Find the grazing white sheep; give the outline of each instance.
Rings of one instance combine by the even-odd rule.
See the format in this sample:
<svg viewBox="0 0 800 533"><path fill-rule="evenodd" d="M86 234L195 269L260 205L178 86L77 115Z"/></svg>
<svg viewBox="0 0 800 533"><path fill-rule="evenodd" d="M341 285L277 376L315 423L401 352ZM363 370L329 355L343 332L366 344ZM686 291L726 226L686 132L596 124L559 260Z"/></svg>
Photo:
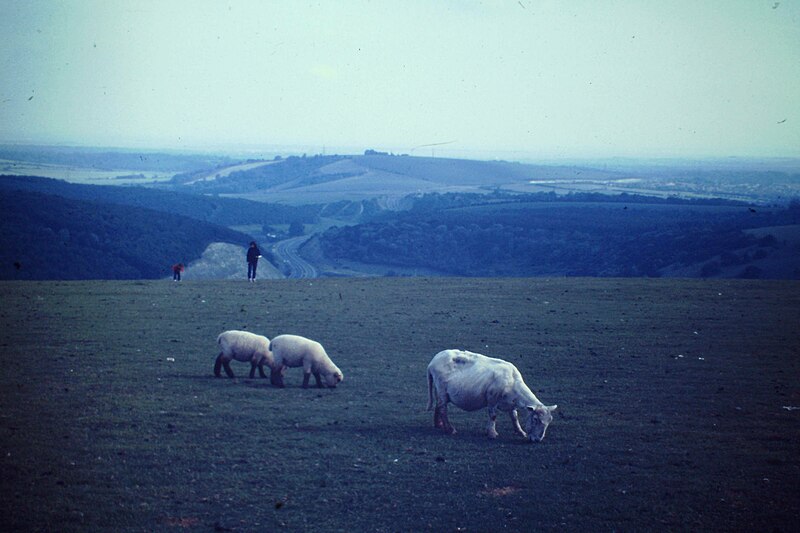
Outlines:
<svg viewBox="0 0 800 533"><path fill-rule="evenodd" d="M321 388L323 378L327 387L334 388L343 380L343 375L337 366L333 363L320 343L297 335L279 335L272 340L269 347L274 359L272 375L272 384L280 387L284 387L283 376L287 367L303 367L304 376L303 387L307 389L311 373L315 376L317 386Z"/></svg>
<svg viewBox="0 0 800 533"><path fill-rule="evenodd" d="M435 355L428 367L429 404L428 411L432 408L435 394L436 404L433 425L453 435L456 431L448 419L447 408L448 401L467 411L473 411L487 407L489 413L488 436L495 439L498 435L495 424L498 409L509 413L517 433L535 442L542 441L549 424L553 418L551 413L557 406L544 406L527 386L517 368L509 362L462 350L445 350ZM517 409L526 409L529 414L524 432L519 423Z"/></svg>
<svg viewBox="0 0 800 533"><path fill-rule="evenodd" d="M263 369L264 364L273 369L273 356L269 348L270 341L267 337L240 330L229 330L220 334L217 338L217 342L220 347L221 351L217 357L214 368L215 377L221 377L220 367L224 367L226 374L231 378L235 377L229 365L231 360L251 363L250 378L254 378L257 367L261 377L265 379L266 375Z"/></svg>

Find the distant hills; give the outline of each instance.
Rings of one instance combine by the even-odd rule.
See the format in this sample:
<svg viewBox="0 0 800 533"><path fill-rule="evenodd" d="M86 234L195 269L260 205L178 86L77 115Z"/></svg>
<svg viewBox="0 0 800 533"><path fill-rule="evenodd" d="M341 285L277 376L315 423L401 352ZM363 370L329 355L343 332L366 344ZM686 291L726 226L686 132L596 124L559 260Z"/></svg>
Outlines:
<svg viewBox="0 0 800 533"><path fill-rule="evenodd" d="M402 156L372 153L368 155L334 155L277 159L234 172L217 174L200 171L178 174L168 183L158 186L179 190L289 203L325 203L346 200L359 200L375 198L396 199L412 194L459 192L487 192L500 188L510 188L523 191L533 179L564 179L575 175L575 169L529 165L504 161L482 161ZM596 169L585 173L585 178L592 177L599 180L620 178L616 173Z"/></svg>
<svg viewBox="0 0 800 533"><path fill-rule="evenodd" d="M412 183L410 193L414 186L425 183L432 187L490 188L509 183L522 182L535 177L545 171L545 167L500 161L482 161L386 155L368 155L293 157L273 161L245 170L203 180L192 179L197 173L178 175L171 182L191 184L195 189L209 192L226 193L259 190L282 190L290 188L299 189L356 177L367 177L378 180L408 182ZM554 167L546 167L546 173L561 175Z"/></svg>
<svg viewBox="0 0 800 533"><path fill-rule="evenodd" d="M432 193L501 191L519 193L554 192L558 194L581 192L596 192L608 194L636 194L666 198L720 198L755 203L785 203L800 196L800 161L782 160L757 162L744 160L685 162L658 161L647 163L626 160L549 165L500 161L484 161L389 155L368 150L365 155L321 155L310 157L291 157L231 166L210 171L204 170L178 174L169 182L157 186L180 190L292 204L325 203L379 198L388 208L405 196Z"/></svg>
<svg viewBox="0 0 800 533"><path fill-rule="evenodd" d="M631 162L596 167L571 165L556 166L392 155L369 150L363 155L325 155L246 160L207 156L160 155L106 151L43 151L26 162L6 158L4 168L40 168L56 174L68 166L70 181L21 175L0 176L0 196L3 212L0 222L0 279L88 279L155 278L168 276L171 263L198 261L212 242L240 246L255 238L262 246L262 252L277 268L290 269L290 257L272 257L268 242L293 236L312 236L298 253L322 275L405 275L418 273L466 276L646 276L800 278L800 193L800 177L791 161L781 161L776 170L756 165L710 164L698 169L689 165L642 168ZM237 276L230 245L203 257L203 278ZM0 145L0 157L27 157L24 150L19 154ZM132 178L132 172L162 172L157 178ZM83 183L81 167L92 176L86 179ZM101 167L113 177L94 172Z"/></svg>
<svg viewBox="0 0 800 533"><path fill-rule="evenodd" d="M11 170L15 164L39 165L45 168L55 166L76 169L122 170L126 172L188 172L228 165L234 162L230 157L208 154L184 154L186 153L144 151L131 149L36 145L0 144L0 172Z"/></svg>

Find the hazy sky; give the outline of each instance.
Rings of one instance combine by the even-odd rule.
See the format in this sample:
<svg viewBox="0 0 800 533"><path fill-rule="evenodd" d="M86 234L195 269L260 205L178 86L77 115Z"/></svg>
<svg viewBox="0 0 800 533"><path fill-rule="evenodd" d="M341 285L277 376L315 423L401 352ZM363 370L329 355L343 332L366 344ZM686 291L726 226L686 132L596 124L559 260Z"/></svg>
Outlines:
<svg viewBox="0 0 800 533"><path fill-rule="evenodd" d="M615 156L800 156L800 0L623 1L445 0L234 1L0 0L0 141L162 148L191 148L278 145L298 147L311 153L371 149L430 155L434 143L437 155L477 155L562 157Z"/></svg>

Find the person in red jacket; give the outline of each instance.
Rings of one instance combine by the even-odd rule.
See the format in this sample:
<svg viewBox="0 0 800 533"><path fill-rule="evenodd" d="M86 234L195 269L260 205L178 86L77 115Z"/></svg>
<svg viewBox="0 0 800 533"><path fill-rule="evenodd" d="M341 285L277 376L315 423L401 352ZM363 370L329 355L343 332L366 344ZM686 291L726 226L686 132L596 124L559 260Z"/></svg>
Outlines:
<svg viewBox="0 0 800 533"><path fill-rule="evenodd" d="M185 269L184 265L181 263L177 263L172 266L173 276L173 281L181 281L181 274Z"/></svg>

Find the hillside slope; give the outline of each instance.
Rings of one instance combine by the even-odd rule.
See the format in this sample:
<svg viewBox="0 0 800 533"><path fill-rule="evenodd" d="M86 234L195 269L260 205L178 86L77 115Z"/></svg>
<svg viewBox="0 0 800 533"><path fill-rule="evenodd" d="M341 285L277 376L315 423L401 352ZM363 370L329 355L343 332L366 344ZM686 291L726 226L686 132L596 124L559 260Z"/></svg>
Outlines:
<svg viewBox="0 0 800 533"><path fill-rule="evenodd" d="M206 222L228 226L255 224L287 224L294 221L309 223L315 221L321 208L317 206L296 207L231 198L225 198L142 187L85 185L71 183L61 180L29 176L18 176L0 175L0 189L29 191L61 196L67 198L146 208L189 217Z"/></svg>
<svg viewBox="0 0 800 533"><path fill-rule="evenodd" d="M485 161L373 154L369 155L337 155L306 157L290 157L245 170L221 174L211 179L198 179L199 173L190 173L176 176L169 186L175 190L187 190L256 199L266 201L271 198L285 203L320 202L373 198L382 196L397 197L423 192L486 191L502 186L522 186L535 178L561 179L575 174L576 169L569 167L553 167L498 161ZM583 169L584 178L603 179L619 178L619 173L598 169Z"/></svg>
<svg viewBox="0 0 800 533"><path fill-rule="evenodd" d="M423 269L459 276L600 276L607 277L666 276L689 277L800 278L800 266L797 241L785 238L800 222L800 203L794 203L787 209L763 209L756 211L745 206L728 203L666 202L644 197L587 196L584 202L544 195L509 197L483 194L477 201L471 195L451 195L451 205L447 197L439 195L427 202L424 196L409 210L357 225L330 228L309 245L308 255L327 265L323 270L351 268L353 263L383 266L383 272L406 272Z"/></svg>
<svg viewBox="0 0 800 533"><path fill-rule="evenodd" d="M487 161L392 155L371 152L364 155L322 155L310 157L291 157L245 166L230 166L231 172L224 169L178 175L166 186L178 190L192 190L269 201L277 201L294 204L398 196L430 192L486 192L499 189L520 192L556 192L560 194L575 192L629 193L663 197L704 198L716 197L759 203L781 203L800 194L798 161L767 160L759 162L735 160L722 164L713 160L686 161L671 160L592 161L541 164L532 162Z"/></svg>
<svg viewBox="0 0 800 533"><path fill-rule="evenodd" d="M0 279L151 279L170 275L170 265L179 262L187 263L200 257L211 242L246 243L250 238L242 233L187 217L143 208L90 202L33 192L0 190Z"/></svg>

